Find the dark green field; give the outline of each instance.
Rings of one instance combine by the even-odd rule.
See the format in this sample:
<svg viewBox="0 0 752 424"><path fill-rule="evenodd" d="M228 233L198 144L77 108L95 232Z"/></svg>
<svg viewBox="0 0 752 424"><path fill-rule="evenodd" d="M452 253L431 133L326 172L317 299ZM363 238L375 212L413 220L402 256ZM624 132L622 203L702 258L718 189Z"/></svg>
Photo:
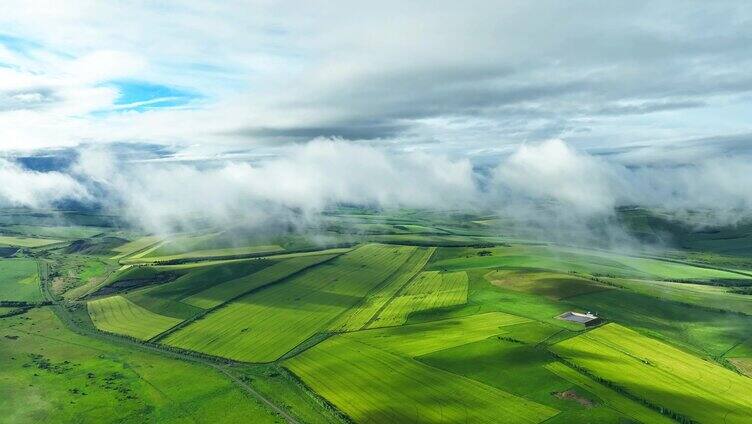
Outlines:
<svg viewBox="0 0 752 424"><path fill-rule="evenodd" d="M111 218L73 214L70 227L16 210L1 214L0 240L14 241L0 264L0 407L7 412L0 422L217 422L334 422L464 422L593 423L751 422L752 382L752 267L745 249L747 226L699 234L673 224L659 213L636 209L621 211L622 219L641 240L671 233L677 242L672 250L638 252L585 248L521 239L521 232L497 226L509 220L494 216L402 210L389 212L344 208L327 212L315 228L297 233L259 234L210 228L188 234L142 234L113 227ZM558 318L568 311L594 313L602 320L594 328Z"/></svg>

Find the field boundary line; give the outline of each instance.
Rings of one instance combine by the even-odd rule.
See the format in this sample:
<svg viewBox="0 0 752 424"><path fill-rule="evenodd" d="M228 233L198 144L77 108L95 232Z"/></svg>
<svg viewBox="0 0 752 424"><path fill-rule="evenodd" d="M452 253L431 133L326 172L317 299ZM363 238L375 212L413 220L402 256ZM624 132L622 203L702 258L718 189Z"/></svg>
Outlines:
<svg viewBox="0 0 752 424"><path fill-rule="evenodd" d="M174 333L203 318L209 314L217 310L226 306L232 302L240 298L257 292L275 285L283 283L287 280L309 270L314 267L331 262L345 253L339 253L326 260L309 265L284 277L279 278L261 286L253 288L235 296L214 307L207 309L193 317L187 319L147 340L155 343Z"/></svg>
<svg viewBox="0 0 752 424"><path fill-rule="evenodd" d="M359 331L370 329L369 327L393 301L403 293L407 286L409 286L422 271L423 271L433 255L435 254L436 250L434 246L433 250L427 259L425 264L418 271L413 274L413 276L404 283L371 317L360 329Z"/></svg>
<svg viewBox="0 0 752 424"><path fill-rule="evenodd" d="M321 341L324 341L330 337L340 334L345 334L353 331L322 331L314 334L305 340L295 346L286 352L273 362L283 361L304 352L317 344L306 347L299 352L294 351L310 340L322 334L329 334ZM399 272L402 267L412 256L411 254L400 267L388 275L379 285L368 292L359 303L341 312L331 319L322 327L328 330L332 324L337 322L342 317L357 307L368 298L368 296L394 277L393 276ZM365 329L365 325L359 329L354 331L361 331ZM417 247L416 252L412 253L414 255L420 247ZM294 356L290 354L294 352ZM414 275L417 275L419 272Z"/></svg>
<svg viewBox="0 0 752 424"><path fill-rule="evenodd" d="M416 247L416 249L397 269L385 278L375 287L367 293L359 303L352 308L350 308L335 318L337 318L350 311L363 305L370 296L382 288L388 286L390 281L399 276L402 269L420 250L424 248L423 246L416 246L404 245L408 247ZM433 255L436 249L432 247L426 249L433 249L421 269L414 273L413 276L398 289L398 292L415 277L415 275L419 274ZM360 327L357 331L365 329L376 316L381 312L383 305L369 318L369 320ZM389 303L393 296L392 296L384 303ZM342 333L351 332L349 331L342 331Z"/></svg>

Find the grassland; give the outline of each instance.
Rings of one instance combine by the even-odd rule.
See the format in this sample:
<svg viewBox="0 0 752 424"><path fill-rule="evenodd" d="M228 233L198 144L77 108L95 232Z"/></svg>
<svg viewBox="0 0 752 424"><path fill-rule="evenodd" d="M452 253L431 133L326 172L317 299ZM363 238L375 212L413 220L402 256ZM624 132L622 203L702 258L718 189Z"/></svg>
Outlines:
<svg viewBox="0 0 752 424"><path fill-rule="evenodd" d="M752 380L666 344L650 338L616 324L608 324L579 336L560 342L552 347L553 351L570 363L620 388L635 397L679 416L702 422L746 423L752 415Z"/></svg>
<svg viewBox="0 0 752 424"><path fill-rule="evenodd" d="M557 414L556 410L463 377L424 365L418 362L359 342L348 336L338 336L323 343L286 362L286 366L307 384L355 421L361 423L405 422L452 422L537 423Z"/></svg>
<svg viewBox="0 0 752 424"><path fill-rule="evenodd" d="M180 323L182 320L150 312L121 296L112 296L87 302L87 308L92 321L97 328L103 331L131 336L143 340L147 340L168 329Z"/></svg>
<svg viewBox="0 0 752 424"><path fill-rule="evenodd" d="M331 328L335 331L355 331L366 327L371 323L393 298L415 275L421 271L435 250L435 248L417 248L414 252L405 262L395 274L367 296L357 307L353 308L347 313L342 316Z"/></svg>
<svg viewBox="0 0 752 424"><path fill-rule="evenodd" d="M273 361L318 332L324 330L341 314L357 304L373 289L400 268L415 248L377 245L366 245L289 279L238 299L168 336L163 342L173 346L249 362L264 362Z"/></svg>
<svg viewBox="0 0 752 424"><path fill-rule="evenodd" d="M559 365L552 354L545 349L545 341L559 335L562 329L551 325L533 321L526 323L504 326L504 334L441 350L417 357L419 361L431 366L463 376L562 411L546 423L569 423L592 422L617 424L637 420L648 423L669 423L673 421L642 405L574 371L572 375L563 375L555 370L555 366Z"/></svg>
<svg viewBox="0 0 752 424"><path fill-rule="evenodd" d="M133 424L149 422L169 423L204 422L216 421L218 416L225 423L280 423L279 419L213 369L196 364L145 352L141 350L115 346L103 341L75 334L62 325L48 308L36 308L21 316L0 319L0 409L2 422L21 424L45 422L75 423L122 423Z"/></svg>
<svg viewBox="0 0 752 424"><path fill-rule="evenodd" d="M4 236L0 235L0 246L11 246L33 248L41 247L53 244L59 243L62 241L57 239L38 238L22 237L8 236Z"/></svg>
<svg viewBox="0 0 752 424"><path fill-rule="evenodd" d="M18 258L14 259L0 259L0 300L19 301L23 301L32 302L42 300L37 272L37 265L35 260Z"/></svg>
<svg viewBox="0 0 752 424"><path fill-rule="evenodd" d="M441 273L434 271L420 273L402 290L385 305L383 309L373 321L369 323L368 328L373 328L400 325L406 322L410 314L418 312L465 304L467 300L468 278L466 272Z"/></svg>

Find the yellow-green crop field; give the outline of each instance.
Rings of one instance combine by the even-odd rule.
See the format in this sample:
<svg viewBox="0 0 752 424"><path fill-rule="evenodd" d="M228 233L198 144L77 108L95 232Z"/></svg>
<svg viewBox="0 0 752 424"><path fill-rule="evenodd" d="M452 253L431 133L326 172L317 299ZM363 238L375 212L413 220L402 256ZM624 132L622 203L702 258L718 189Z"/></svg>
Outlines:
<svg viewBox="0 0 752 424"><path fill-rule="evenodd" d="M367 330L346 335L362 343L405 356L415 357L484 339L493 336L513 332L516 326L533 322L526 318L500 312L491 312L466 317L393 327Z"/></svg>
<svg viewBox="0 0 752 424"><path fill-rule="evenodd" d="M472 340L473 336L460 341L463 332L474 329L478 337L486 338L500 331L499 323L514 325L528 320L500 313L497 317L482 315L467 319L413 326L409 332L404 331L405 327L363 331L334 337L285 362L286 366L308 385L356 422L363 423L408 422L429 422L538 423L558 414L557 410L461 376L422 364L409 356L428 352ZM383 338L376 335L383 332Z"/></svg>
<svg viewBox="0 0 752 424"><path fill-rule="evenodd" d="M666 411L697 422L718 423L748 423L752 414L752 380L705 360L616 324L609 324L578 336L561 342L551 347L552 351L574 365L621 388L632 395Z"/></svg>
<svg viewBox="0 0 752 424"><path fill-rule="evenodd" d="M147 340L183 321L179 319L157 314L141 307L121 296L112 296L105 298L89 301L86 306L94 326L103 331L126 335L140 339Z"/></svg>
<svg viewBox="0 0 752 424"><path fill-rule="evenodd" d="M277 359L316 333L325 329L341 314L359 303L372 290L400 268L416 248L371 244L360 247L329 262L318 265L281 283L237 299L170 335L163 342L169 345L247 362L269 362Z"/></svg>
<svg viewBox="0 0 752 424"><path fill-rule="evenodd" d="M367 327L374 328L400 325L406 322L410 314L417 312L457 305L461 305L467 303L468 277L464 271L447 273L440 273L436 271L428 271L419 274L396 296L391 299L375 319Z"/></svg>
<svg viewBox="0 0 752 424"><path fill-rule="evenodd" d="M351 310L332 326L332 330L337 331L355 331L366 327L388 303L397 292L403 287L418 273L422 270L436 249L434 246L430 248L418 248L412 255L403 265L394 276L376 290L368 295L361 304Z"/></svg>

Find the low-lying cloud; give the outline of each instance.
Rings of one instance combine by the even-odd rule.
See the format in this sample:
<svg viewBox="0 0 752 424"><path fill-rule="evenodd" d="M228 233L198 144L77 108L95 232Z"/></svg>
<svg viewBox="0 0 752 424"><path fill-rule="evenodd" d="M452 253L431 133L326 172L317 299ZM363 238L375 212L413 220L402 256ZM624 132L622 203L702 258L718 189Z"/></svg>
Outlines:
<svg viewBox="0 0 752 424"><path fill-rule="evenodd" d="M258 225L272 219L309 218L334 204L353 204L379 207L450 208L467 207L475 202L477 191L470 162L466 159L452 160L445 157L420 154L392 154L376 148L335 140L321 139L287 149L282 156L257 164L242 162L229 162L219 166L203 167L192 165L169 163L145 163L122 166L104 150L83 150L75 170L79 177L93 181L108 195L108 206L120 210L131 221L151 231L156 231L191 225L202 221L239 224Z"/></svg>
<svg viewBox="0 0 752 424"><path fill-rule="evenodd" d="M123 215L133 225L149 231L164 232L200 225L233 225L260 226L273 221L307 222L332 205L344 204L391 208L405 207L416 208L490 211L512 216L548 229L585 230L594 223L612 223L618 206L637 205L670 211L678 219L698 211L705 213L703 225L729 225L750 217L752 210L752 162L747 155L716 155L684 164L668 160L637 165L632 154L595 155L578 150L560 139L522 145L492 166L490 172L479 172L468 159L455 159L435 154L398 152L342 140L318 139L308 143L289 146L274 157L257 162L185 163L167 161L135 162L123 158L102 147L80 149L78 161L65 172L34 172L8 160L0 160L0 205L46 207L67 199L92 203Z"/></svg>
<svg viewBox="0 0 752 424"><path fill-rule="evenodd" d="M24 207L39 208L48 207L60 201L72 199L85 200L90 200L89 193L83 184L70 175L59 172L38 172L25 169L13 162L0 158L0 206L9 207Z"/></svg>

